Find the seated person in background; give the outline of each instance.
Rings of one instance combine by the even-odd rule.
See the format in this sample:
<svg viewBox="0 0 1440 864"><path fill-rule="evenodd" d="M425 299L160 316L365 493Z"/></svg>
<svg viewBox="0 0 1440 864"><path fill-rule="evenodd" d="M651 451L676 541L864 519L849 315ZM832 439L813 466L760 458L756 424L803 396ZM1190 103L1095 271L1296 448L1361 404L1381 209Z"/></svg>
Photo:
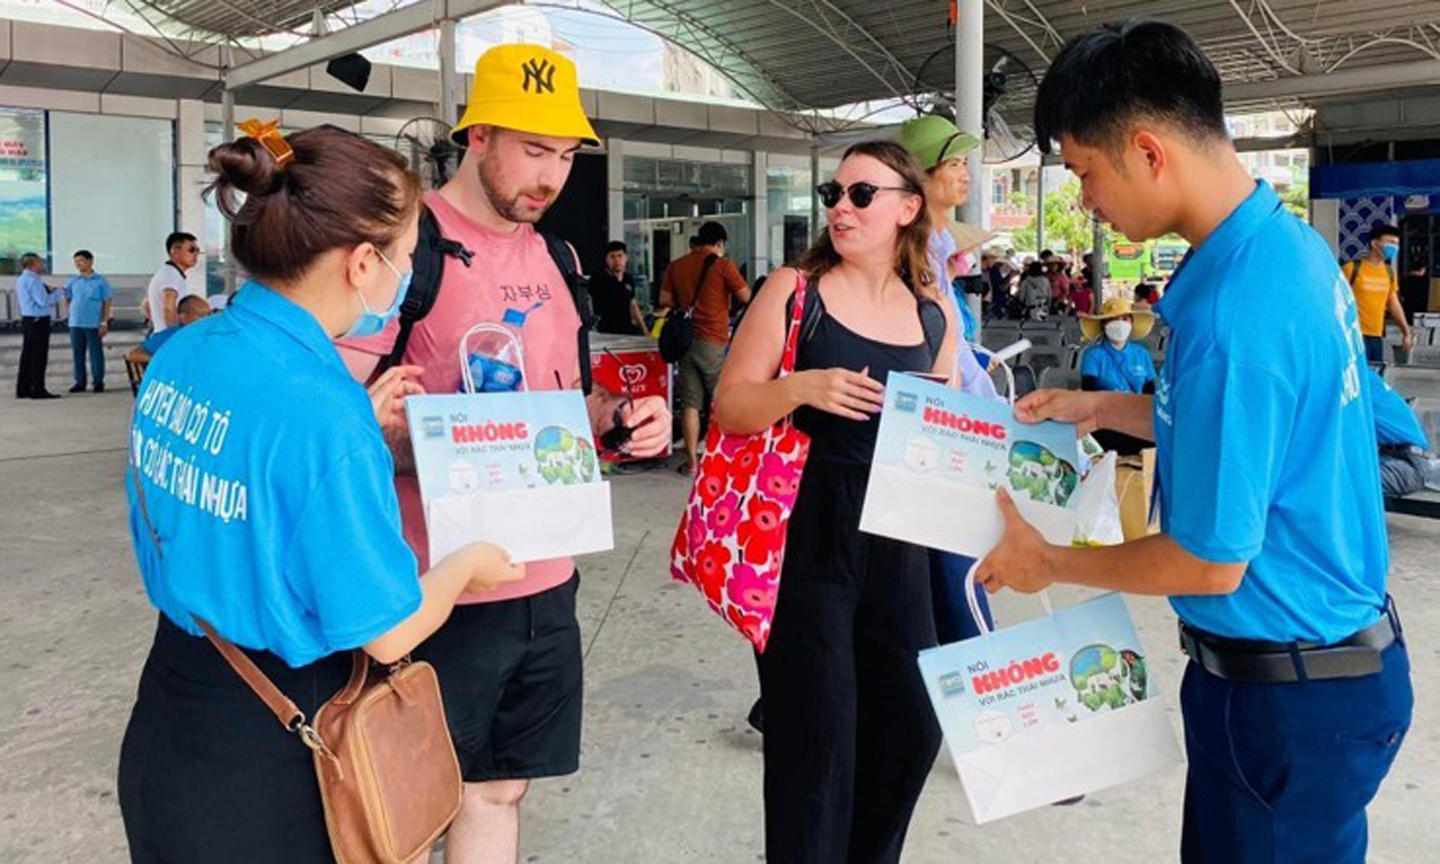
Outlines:
<svg viewBox="0 0 1440 864"><path fill-rule="evenodd" d="M1136 310L1146 310L1151 309L1153 305L1158 299L1155 286L1147 282L1141 282L1134 290L1135 301L1132 307Z"/></svg>
<svg viewBox="0 0 1440 864"><path fill-rule="evenodd" d="M1372 376L1370 391L1379 449L1381 489L1385 498L1397 498L1412 494L1429 488L1440 492L1440 461L1430 449L1426 434L1414 411L1397 392L1372 370L1366 370Z"/></svg>
<svg viewBox="0 0 1440 864"><path fill-rule="evenodd" d="M1153 312L1133 308L1130 301L1116 297L1105 301L1099 314L1079 316L1083 337L1092 343L1083 353L1080 364L1082 389L1143 394L1154 393L1156 372L1148 347L1130 339L1143 340L1150 334L1154 323ZM1121 455L1133 455L1148 445L1143 440L1109 430L1095 432L1095 440L1108 450L1114 450Z"/></svg>
<svg viewBox="0 0 1440 864"><path fill-rule="evenodd" d="M180 328L208 316L212 310L209 302L205 297L197 295L187 295L180 300L178 307L179 326L158 330L145 339L140 348L146 353L147 360L155 354Z"/></svg>
<svg viewBox="0 0 1440 864"><path fill-rule="evenodd" d="M1071 284L1068 300L1074 312L1079 315L1088 315L1092 312L1093 302L1093 293L1089 286L1078 279L1074 279Z"/></svg>

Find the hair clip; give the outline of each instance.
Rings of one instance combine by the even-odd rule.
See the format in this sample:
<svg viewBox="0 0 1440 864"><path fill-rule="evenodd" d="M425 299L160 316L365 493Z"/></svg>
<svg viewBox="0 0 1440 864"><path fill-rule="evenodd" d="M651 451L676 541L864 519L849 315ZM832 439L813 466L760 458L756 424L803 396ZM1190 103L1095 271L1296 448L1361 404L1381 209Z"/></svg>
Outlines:
<svg viewBox="0 0 1440 864"><path fill-rule="evenodd" d="M279 120L262 122L254 117L239 124L238 127L245 136L255 140L267 149L275 159L278 167L283 168L294 158L294 151L279 130Z"/></svg>

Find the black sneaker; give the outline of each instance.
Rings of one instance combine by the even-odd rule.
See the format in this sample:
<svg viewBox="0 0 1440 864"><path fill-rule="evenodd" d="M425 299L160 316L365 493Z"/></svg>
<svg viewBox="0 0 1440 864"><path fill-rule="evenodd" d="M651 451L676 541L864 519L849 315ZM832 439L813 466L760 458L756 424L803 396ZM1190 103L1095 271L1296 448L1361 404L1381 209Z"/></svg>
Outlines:
<svg viewBox="0 0 1440 864"><path fill-rule="evenodd" d="M81 393L85 392L86 388L86 384L77 383L70 388L68 392L72 394Z"/></svg>
<svg viewBox="0 0 1440 864"><path fill-rule="evenodd" d="M46 391L42 391L38 393L32 394L29 398L37 400L46 400L63 398L58 394L53 393Z"/></svg>
<svg viewBox="0 0 1440 864"><path fill-rule="evenodd" d="M97 383L93 388L93 393L101 393L105 392L105 385Z"/></svg>

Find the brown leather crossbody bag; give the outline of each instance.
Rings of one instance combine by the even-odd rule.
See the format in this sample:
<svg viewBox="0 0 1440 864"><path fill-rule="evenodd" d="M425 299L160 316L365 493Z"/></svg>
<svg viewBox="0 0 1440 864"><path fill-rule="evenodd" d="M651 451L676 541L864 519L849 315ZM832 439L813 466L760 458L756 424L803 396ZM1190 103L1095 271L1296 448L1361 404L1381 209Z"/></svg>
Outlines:
<svg viewBox="0 0 1440 864"><path fill-rule="evenodd" d="M430 664L403 660L385 669L373 669L371 659L360 649L352 650L352 671L347 685L318 710L312 722L241 650L218 634L206 621L195 619L220 654L274 714L281 725L312 750L331 845L338 864L412 864L423 857L449 826L461 807L462 778L446 721L437 676ZM146 510L142 481L132 459L132 480L147 529L163 561L161 543Z"/></svg>

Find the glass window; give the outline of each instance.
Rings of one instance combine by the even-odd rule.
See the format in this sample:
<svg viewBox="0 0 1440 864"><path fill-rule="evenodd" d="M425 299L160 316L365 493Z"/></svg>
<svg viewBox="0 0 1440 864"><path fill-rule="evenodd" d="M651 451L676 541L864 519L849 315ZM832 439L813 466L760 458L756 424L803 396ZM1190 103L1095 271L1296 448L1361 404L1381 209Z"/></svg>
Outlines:
<svg viewBox="0 0 1440 864"><path fill-rule="evenodd" d="M0 274L17 274L19 257L29 251L48 255L46 131L44 111L0 108Z"/></svg>
<svg viewBox="0 0 1440 864"><path fill-rule="evenodd" d="M151 274L166 257L165 238L176 226L174 129L171 120L52 112L49 119L51 160L53 267L56 273L75 273L71 252L82 247L94 252L96 269L104 274Z"/></svg>
<svg viewBox="0 0 1440 864"><path fill-rule="evenodd" d="M769 233L769 255L768 268L772 270L798 258L810 244L812 237L810 222L811 216L812 179L809 168L772 166L767 169L767 222Z"/></svg>

